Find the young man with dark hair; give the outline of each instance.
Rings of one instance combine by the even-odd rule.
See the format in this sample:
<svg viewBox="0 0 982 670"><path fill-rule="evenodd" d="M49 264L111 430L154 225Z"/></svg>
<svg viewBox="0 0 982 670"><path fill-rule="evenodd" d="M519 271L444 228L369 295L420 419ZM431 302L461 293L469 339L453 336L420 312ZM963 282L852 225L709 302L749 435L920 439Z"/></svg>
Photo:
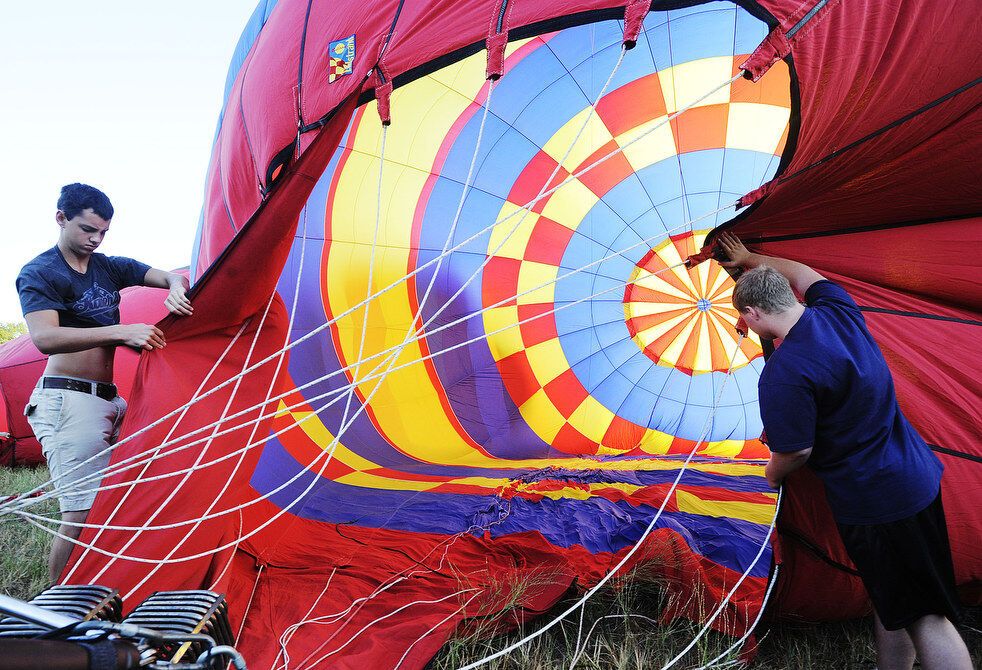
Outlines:
<svg viewBox="0 0 982 670"><path fill-rule="evenodd" d="M737 279L732 302L750 328L762 338L783 340L765 363L759 382L759 405L771 455L764 474L774 489L793 471L807 463L821 478L844 545L857 568L872 601L879 670L911 669L916 656L926 670L971 670L971 658L953 623L960 615L940 488L942 465L899 410L890 371L854 300L840 287L802 263L750 253L734 235L723 232L718 242L729 258L721 265L748 270ZM793 293L803 296L805 305L798 302Z"/></svg>
<svg viewBox="0 0 982 670"><path fill-rule="evenodd" d="M70 487L77 479L105 468L127 407L113 383L114 348L121 345L148 351L166 346L163 333L151 324L119 324L120 289L136 285L170 289L164 303L172 314L189 315L193 312L186 294L190 287L185 276L152 268L127 257L108 257L95 252L109 228L114 209L106 194L91 186L77 183L62 187L55 219L61 229L57 244L25 265L17 278L16 285L31 338L39 350L50 357L25 412L47 460L59 501L63 522L58 532L70 539L55 537L49 557L49 574L56 582L70 555L73 541L82 529L70 524L84 522L95 498L94 482L81 485L77 492Z"/></svg>

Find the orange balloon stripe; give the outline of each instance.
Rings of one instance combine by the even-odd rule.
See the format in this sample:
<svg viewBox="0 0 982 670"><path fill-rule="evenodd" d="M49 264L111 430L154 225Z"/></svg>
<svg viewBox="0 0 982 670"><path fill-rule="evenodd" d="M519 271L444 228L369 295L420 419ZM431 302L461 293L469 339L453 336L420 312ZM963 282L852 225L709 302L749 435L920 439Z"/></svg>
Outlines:
<svg viewBox="0 0 982 670"><path fill-rule="evenodd" d="M729 354L726 345L721 338L715 325L707 323L712 365L714 370L725 370L729 365ZM718 321L715 315L708 317L714 321Z"/></svg>
<svg viewBox="0 0 982 670"><path fill-rule="evenodd" d="M695 302L698 298L685 298L662 292L638 284L634 284L627 287L630 294L629 303L638 303L642 302L659 303L670 303L684 305L690 305ZM690 291L686 290L687 294L691 295Z"/></svg>
<svg viewBox="0 0 982 670"><path fill-rule="evenodd" d="M636 317L632 317L628 322L628 327L632 337L675 316L691 311L692 307L691 304L683 307L660 313Z"/></svg>
<svg viewBox="0 0 982 670"><path fill-rule="evenodd" d="M700 337L701 330L706 326L705 317L705 313L700 311L695 314L695 324L688 336L679 355L677 364L690 370L694 370ZM690 318L689 322L693 321Z"/></svg>

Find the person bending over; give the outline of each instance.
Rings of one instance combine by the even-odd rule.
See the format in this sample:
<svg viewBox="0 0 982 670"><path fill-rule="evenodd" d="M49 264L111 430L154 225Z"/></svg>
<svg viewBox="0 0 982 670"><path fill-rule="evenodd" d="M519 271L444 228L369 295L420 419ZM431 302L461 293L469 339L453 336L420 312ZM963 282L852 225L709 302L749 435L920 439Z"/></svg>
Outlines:
<svg viewBox="0 0 982 670"><path fill-rule="evenodd" d="M722 265L746 270L737 280L732 301L750 329L762 338L783 340L764 365L759 381L759 406L771 455L764 472L770 486L777 489L789 473L806 464L821 478L845 548L855 564L872 601L879 670L911 669L916 656L926 670L971 670L971 660L966 646L952 622L959 620L959 607L940 487L943 466L901 412L896 399L892 377L879 348L869 332L860 309L847 292L803 263L752 253L731 233L722 233L718 242L729 258ZM793 295L804 297L804 306Z"/></svg>

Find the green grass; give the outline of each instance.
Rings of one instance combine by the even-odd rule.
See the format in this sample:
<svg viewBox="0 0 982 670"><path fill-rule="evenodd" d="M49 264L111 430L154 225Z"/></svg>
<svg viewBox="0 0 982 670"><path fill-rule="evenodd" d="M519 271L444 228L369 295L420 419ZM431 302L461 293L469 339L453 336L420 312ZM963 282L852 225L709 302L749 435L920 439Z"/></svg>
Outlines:
<svg viewBox="0 0 982 670"><path fill-rule="evenodd" d="M49 584L46 562L52 536L21 518L11 515L0 516L0 592L21 599L28 599L45 588ZM48 480L48 468L42 467L34 469L0 467L0 497L27 491ZM55 501L49 500L32 507L31 512L57 517L58 507Z"/></svg>
<svg viewBox="0 0 982 670"><path fill-rule="evenodd" d="M666 604L666 591L652 578L619 579L589 600L583 612L582 631L579 611L532 642L485 666L490 670L568 670L575 653L580 652L573 670L647 670L665 665L695 637L700 627L680 619L663 626L658 616ZM869 620L810 625L766 622L758 628L758 655L751 666L752 670L822 669L846 670L874 668L875 657ZM493 653L537 629L571 605L580 594L571 594L547 613L533 621L523 621L518 609L521 592L512 592L512 604L496 617L475 622L448 643L429 665L429 670L450 670ZM52 536L19 518L6 515L0 518L0 592L25 600L47 587L46 559ZM47 480L47 469L0 469L0 496L26 491ZM734 639L711 632L675 667L692 669L710 660L731 645ZM970 608L963 633L977 667L982 666L982 608ZM57 504L48 500L32 510L51 517L57 514ZM498 634L504 628L514 628L509 634Z"/></svg>

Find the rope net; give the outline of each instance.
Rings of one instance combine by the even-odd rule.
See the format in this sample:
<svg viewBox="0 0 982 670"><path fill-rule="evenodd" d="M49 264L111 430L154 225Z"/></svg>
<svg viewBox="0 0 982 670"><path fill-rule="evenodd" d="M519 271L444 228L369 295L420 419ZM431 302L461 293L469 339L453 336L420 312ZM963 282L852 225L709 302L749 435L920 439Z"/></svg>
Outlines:
<svg viewBox="0 0 982 670"><path fill-rule="evenodd" d="M755 364L759 344L724 332L737 321L726 305L728 278L716 270L686 268L683 247L696 252L706 231L734 212L744 188L724 199L723 172L715 202L701 200L678 147L659 164L676 162L682 215L670 226L649 192L650 209L632 221L613 208L614 195L590 196L592 188L657 148L666 134L680 134L686 113L703 114L721 97L754 86L731 71L696 95L675 84L673 108L610 139L609 103L637 78L638 62L619 44L585 104L549 142L538 142L536 177L507 195L488 217L475 215L496 191L484 173L508 148L502 128L515 70L478 88L463 106L454 150L444 150L442 172L428 165L422 192L446 199L439 235L418 224L414 262L394 273L392 222L427 222L431 210L400 211L396 196L415 180L410 152L415 136L400 132L400 88L392 96L393 126L375 123L363 107L356 113L338 157L331 189L369 194L351 201L364 211L326 247L323 221L308 228L308 217L324 216L324 201L311 201L303 208L294 245L295 270L278 287L290 304L282 338L269 346L269 323L278 319L278 294L235 334L186 401L127 435L112 448L118 453L110 465L61 488L112 496L112 507L95 521L70 525L86 529L65 579L111 579L123 569L130 573L125 597L135 597L176 565L214 562L207 579L214 589L237 577L239 555L258 564L239 634L249 634L247 613L276 568L257 552L257 540L314 518L326 481L341 481L352 471L367 488L396 469L404 493L381 511L353 507L345 518L323 517L339 533L357 534L366 554L346 556L351 564L375 564L369 549L398 553L386 532L400 530L437 483L490 501L443 528L424 519L423 530L442 536L423 551L404 551L387 574L339 611L323 612L344 576L335 564L295 622L277 631L278 647L271 668L318 667L355 646L367 631L417 608L438 613L409 641L395 667L400 667L467 616L494 610L497 600L479 580L455 573L459 554L474 550L475 543L527 529L529 504L598 498L632 508L630 542L595 550L591 586L575 603L532 635L464 667L475 668L509 653L560 623L630 565L644 559L664 530L683 534L686 517L721 517L735 509L746 516L732 525L746 534L745 560L727 567L731 588L714 600L715 608L694 640L666 668L673 666L730 608L732 598L751 599L766 586L768 549L779 500L760 486L763 453L744 414L747 390L736 373ZM528 423L524 436L544 446L526 453L502 450L491 434L484 440L454 438L465 447L395 448L388 460L371 463L362 454L374 449L364 429L385 424L394 393L413 370L434 376L456 360L474 360L477 346L504 378L520 356L543 383L523 401L500 383L497 388ZM548 396L552 381L578 374L622 345L634 346L662 386L642 420L623 421L624 396L613 406L588 394L554 427L533 416L536 407L560 407L563 397ZM59 520L29 510L56 495L50 483L0 503L0 519L20 518L59 537ZM660 417L678 373L711 390L699 411L675 419L673 434ZM545 379L556 360L530 356L533 350L559 351L583 337L600 337L609 325L619 327L620 339L596 342L588 356ZM452 573L460 586L436 597L404 598L396 608L379 611L379 598ZM588 252L547 261L534 240L544 221ZM605 239L601 225L569 224L562 217L584 215L583 199L608 208L629 233ZM324 318L317 324L304 316L308 286L342 281L345 299L335 304L326 293ZM294 469L275 480L253 479L258 460L310 441L317 449L296 447ZM210 471L223 480L206 504L181 511L179 501ZM698 497L730 475L744 478L751 493L724 501ZM127 520L127 508L146 491L167 491L139 524ZM359 270L341 278L323 264L335 247L357 259ZM330 351L350 354L318 370L300 370L294 360ZM609 424L605 434L591 435L579 414L589 406ZM519 62L554 46L532 39L508 56ZM304 631L326 627L331 631L321 643L293 652ZM563 323L566 331L518 348L527 333ZM493 411L489 397L474 396L462 415ZM576 434L592 439L592 451L573 449L559 437ZM408 292L416 297L398 318L390 307ZM215 526L226 529L222 538L200 543L199 536ZM738 634L750 633L755 622L728 622ZM759 187L773 162L769 159L752 176ZM218 410L206 421L194 414L204 404ZM146 539L170 533L166 551ZM514 282L500 281L506 266L518 269ZM324 257L312 273L308 265L312 251ZM614 375L608 371L592 382L598 390ZM584 315L602 309L606 315L583 324ZM411 393L402 412L412 422ZM741 411L738 423L717 415ZM347 185L347 170L363 176ZM751 596L738 591L749 578ZM723 144L721 156L740 151Z"/></svg>

